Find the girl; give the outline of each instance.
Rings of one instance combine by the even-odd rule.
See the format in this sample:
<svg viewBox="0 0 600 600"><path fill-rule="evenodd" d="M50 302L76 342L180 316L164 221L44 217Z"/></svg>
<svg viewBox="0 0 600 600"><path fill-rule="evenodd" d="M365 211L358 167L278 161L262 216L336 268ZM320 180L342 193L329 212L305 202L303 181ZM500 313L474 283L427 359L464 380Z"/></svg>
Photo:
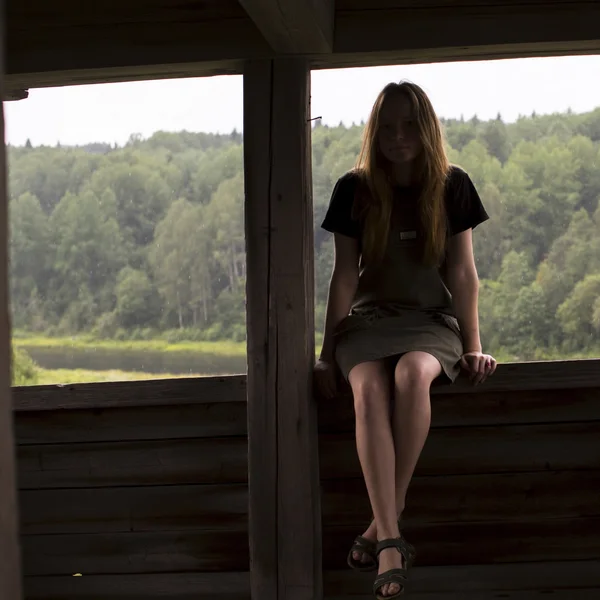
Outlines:
<svg viewBox="0 0 600 600"><path fill-rule="evenodd" d="M322 352L315 368L315 380L323 396L332 397L336 391L336 368L340 369L353 390L357 449L374 517L365 534L357 537L347 559L352 569L379 571L372 590L378 599L395 598L403 593L407 572L416 551L399 533L407 490L430 427L431 410L429 393L432 382L453 382L462 367L469 371L475 385L496 371L496 360L482 352L478 319L478 278L473 256L472 229L489 218L473 184L465 171L448 163L440 123L425 92L415 84L404 82L387 84L377 98L368 121L357 166L337 181L322 228L334 233L335 263L330 284Z"/></svg>

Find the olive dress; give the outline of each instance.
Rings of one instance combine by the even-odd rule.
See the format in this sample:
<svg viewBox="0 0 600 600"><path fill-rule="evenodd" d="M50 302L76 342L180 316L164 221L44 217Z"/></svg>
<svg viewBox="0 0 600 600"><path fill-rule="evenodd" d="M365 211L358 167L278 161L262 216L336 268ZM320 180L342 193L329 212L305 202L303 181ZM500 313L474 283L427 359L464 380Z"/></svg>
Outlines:
<svg viewBox="0 0 600 600"><path fill-rule="evenodd" d="M458 323L453 308L451 295L443 279L443 264L439 267L427 267L422 264L423 235L418 212L419 188L396 186L394 190L394 203L387 248L381 261L371 264L361 255L359 270L359 282L349 315L341 321L334 331L335 359L346 380L352 368L359 363L381 359L395 361L409 351L422 351L431 354L440 362L443 371L437 383L454 382L460 371L460 359L463 353L462 340ZM448 175L445 192L448 237L477 226L489 218L474 185L466 172L453 165ZM358 240L360 249L362 233L361 218L354 218L352 207L358 197L359 177L355 172L348 172L336 183L322 227L332 233L338 233Z"/></svg>

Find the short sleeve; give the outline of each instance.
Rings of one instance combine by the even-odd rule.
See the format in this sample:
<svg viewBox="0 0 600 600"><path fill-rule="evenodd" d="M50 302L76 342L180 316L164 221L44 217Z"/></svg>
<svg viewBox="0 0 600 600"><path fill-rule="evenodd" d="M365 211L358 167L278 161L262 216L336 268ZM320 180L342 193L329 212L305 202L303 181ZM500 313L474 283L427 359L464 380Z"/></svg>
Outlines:
<svg viewBox="0 0 600 600"><path fill-rule="evenodd" d="M447 187L446 198L446 203L449 226L449 232L451 236L476 227L490 218L472 181L467 173L458 167L453 167Z"/></svg>
<svg viewBox="0 0 600 600"><path fill-rule="evenodd" d="M352 209L356 192L357 182L356 175L351 173L347 173L339 179L334 187L327 212L321 227L327 231L334 233L338 233L356 239L360 238L360 225L358 221L352 218Z"/></svg>

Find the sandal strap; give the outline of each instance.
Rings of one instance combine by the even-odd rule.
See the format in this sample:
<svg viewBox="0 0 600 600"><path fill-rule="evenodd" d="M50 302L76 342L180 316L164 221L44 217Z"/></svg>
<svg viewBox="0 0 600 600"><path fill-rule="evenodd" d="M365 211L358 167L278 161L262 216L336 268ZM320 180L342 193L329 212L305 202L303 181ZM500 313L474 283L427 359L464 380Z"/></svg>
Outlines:
<svg viewBox="0 0 600 600"><path fill-rule="evenodd" d="M410 560L410 557L414 555L414 549L401 537L399 538L390 538L382 540L377 543L376 550L376 555L379 556L379 553L384 550L390 548L394 548L398 549L406 561Z"/></svg>
<svg viewBox="0 0 600 600"><path fill-rule="evenodd" d="M353 546L361 549L370 550L375 550L376 544L372 541L360 535L354 539Z"/></svg>
<svg viewBox="0 0 600 600"><path fill-rule="evenodd" d="M375 595L384 584L397 583L402 589L406 585L407 577L407 573L406 569L400 568L396 568L384 572L376 578L372 588Z"/></svg>
<svg viewBox="0 0 600 600"><path fill-rule="evenodd" d="M407 580L407 570L403 568L395 568L384 572L376 578L375 583L382 586L381 582L388 583L394 579Z"/></svg>
<svg viewBox="0 0 600 600"><path fill-rule="evenodd" d="M377 566L377 558L375 552L375 545L372 541L367 539L362 536L357 536L348 554L347 561L348 565L355 570L364 571L371 570ZM353 552L360 552L363 556L367 556L370 560L363 562L362 560L358 560L353 557Z"/></svg>

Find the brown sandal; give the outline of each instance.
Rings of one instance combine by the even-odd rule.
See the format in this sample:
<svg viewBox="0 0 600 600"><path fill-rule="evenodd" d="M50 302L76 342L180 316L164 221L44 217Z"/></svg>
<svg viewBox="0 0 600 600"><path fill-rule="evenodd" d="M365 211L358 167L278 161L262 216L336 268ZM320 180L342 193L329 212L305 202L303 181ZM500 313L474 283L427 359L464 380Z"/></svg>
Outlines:
<svg viewBox="0 0 600 600"><path fill-rule="evenodd" d="M347 564L354 570L360 572L369 572L378 569L378 561L376 547L376 543L360 535L356 537L347 557ZM407 567L411 567L416 557L416 552L415 547L402 537L408 556L406 560ZM357 551L367 556L371 559L366 562L354 559L353 553ZM399 528L401 528L401 521L399 518L398 523Z"/></svg>
<svg viewBox="0 0 600 600"><path fill-rule="evenodd" d="M378 565L376 554L376 544L365 537L358 535L354 541L347 558L347 563L353 570L361 572L369 572L377 569ZM364 562L354 559L353 554L356 551L360 552L364 555L367 555L371 560Z"/></svg>
<svg viewBox="0 0 600 600"><path fill-rule="evenodd" d="M391 600L399 597L404 594L406 582L408 574L408 569L412 564L416 555L414 547L401 537L399 538L392 538L379 541L376 546L376 556L378 557L380 552L388 548L396 548L399 553L403 556L405 564L405 568L393 568L378 575L373 585L373 592L377 600ZM395 583L401 588L396 594L392 595L383 596L378 593L385 584Z"/></svg>

